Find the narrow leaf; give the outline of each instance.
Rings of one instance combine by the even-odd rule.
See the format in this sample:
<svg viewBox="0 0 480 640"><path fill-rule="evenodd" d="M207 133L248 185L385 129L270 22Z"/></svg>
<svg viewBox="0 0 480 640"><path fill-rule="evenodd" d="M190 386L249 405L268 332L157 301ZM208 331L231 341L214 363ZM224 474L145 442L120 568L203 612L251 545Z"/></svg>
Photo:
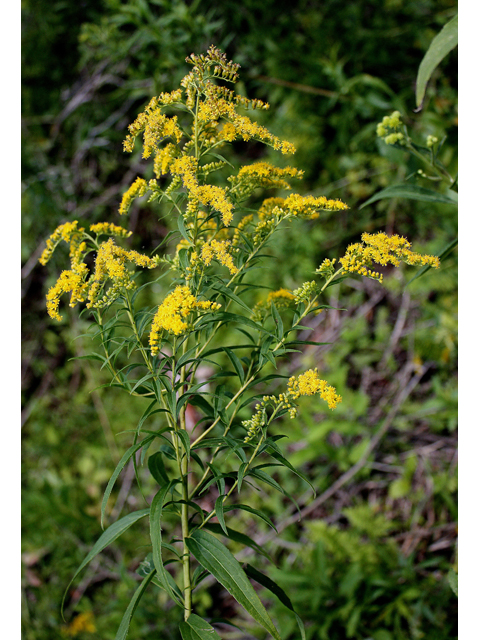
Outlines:
<svg viewBox="0 0 480 640"><path fill-rule="evenodd" d="M301 634L302 640L305 640L305 631L303 623L301 619L295 611L289 598L282 588L268 577L250 565L248 563L244 568L247 575L254 580L277 596L281 603L283 604L294 613Z"/></svg>
<svg viewBox="0 0 480 640"><path fill-rule="evenodd" d="M169 480L163 461L163 457L161 452L157 452L150 456L148 460L148 467L153 477L160 486L167 484Z"/></svg>
<svg viewBox="0 0 480 640"><path fill-rule="evenodd" d="M295 468L282 454L277 451L270 450L268 454L280 462L308 484L311 488L316 497L316 491L313 485L304 474Z"/></svg>
<svg viewBox="0 0 480 640"><path fill-rule="evenodd" d="M451 19L434 38L431 43L419 67L416 83L416 102L418 111L422 108L427 84L433 72L438 65L446 56L458 43L458 15Z"/></svg>
<svg viewBox="0 0 480 640"><path fill-rule="evenodd" d="M228 549L212 535L202 530L195 530L186 540L187 547L202 566L212 574L246 610L250 615L270 633L277 640L282 640L271 619L253 588L241 566Z"/></svg>
<svg viewBox="0 0 480 640"><path fill-rule="evenodd" d="M149 584L155 576L155 570L152 570L143 580L135 592L125 612L114 640L124 640L127 636L131 620L140 600Z"/></svg>
<svg viewBox="0 0 480 640"><path fill-rule="evenodd" d="M143 509L143 510L132 512L111 525L100 537L80 565L67 586L62 601L61 610L63 610L64 601L69 588L78 575L91 560L119 537L131 526L140 519L148 515L151 509Z"/></svg>
<svg viewBox="0 0 480 640"><path fill-rule="evenodd" d="M404 198L433 203L434 202L453 205L457 206L458 204L455 200L448 196L435 191L412 184L406 183L401 183L386 188L375 194L359 207L360 210L376 201L386 198Z"/></svg>
<svg viewBox="0 0 480 640"><path fill-rule="evenodd" d="M255 550L266 558L272 563L273 561L269 554L258 544L250 537L227 526L227 536L229 539L249 547ZM220 524L208 522L203 527L203 528L220 535L225 535Z"/></svg>
<svg viewBox="0 0 480 640"><path fill-rule="evenodd" d="M175 432L181 440L188 459L189 461L190 457L190 440L188 432L184 429L177 429Z"/></svg>
<svg viewBox="0 0 480 640"><path fill-rule="evenodd" d="M224 532L228 537L228 532L225 524L224 513L224 509L223 507L225 495L220 495L217 499L215 503L215 513L219 523Z"/></svg>
<svg viewBox="0 0 480 640"><path fill-rule="evenodd" d="M139 443L132 445L124 454L118 464L108 483L102 500L101 509L101 527L104 528L104 519L106 507L108 500L116 480L124 467L132 455L133 455L143 446L149 441L153 440L154 436L149 436Z"/></svg>
<svg viewBox="0 0 480 640"><path fill-rule="evenodd" d="M166 574L168 573L163 564L161 550L162 546L161 525L161 516L165 500L168 493L179 480L173 480L159 490L153 500L150 509L150 535L151 539L153 560L155 568L162 585L173 600L180 604L181 592L175 593Z"/></svg>
<svg viewBox="0 0 480 640"><path fill-rule="evenodd" d="M179 627L183 640L221 640L221 638L210 624L195 614L190 614L187 620L180 622Z"/></svg>
<svg viewBox="0 0 480 640"><path fill-rule="evenodd" d="M234 367L236 372L240 379L242 386L245 378L245 373L241 362L234 352L229 348L225 347L224 350L228 356Z"/></svg>
<svg viewBox="0 0 480 640"><path fill-rule="evenodd" d="M271 519L260 511L248 505L242 504L236 504L232 505L224 506L224 513L232 510L239 509L246 511L255 515L259 517L278 533L276 528Z"/></svg>

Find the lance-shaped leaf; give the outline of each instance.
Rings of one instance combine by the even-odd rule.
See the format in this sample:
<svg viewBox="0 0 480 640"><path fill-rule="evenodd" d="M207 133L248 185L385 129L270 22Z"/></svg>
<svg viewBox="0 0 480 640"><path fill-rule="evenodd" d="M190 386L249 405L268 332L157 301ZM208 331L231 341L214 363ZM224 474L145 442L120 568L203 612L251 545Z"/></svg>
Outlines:
<svg viewBox="0 0 480 640"><path fill-rule="evenodd" d="M271 592L289 609L294 613L301 634L302 640L305 640L305 631L303 622L295 611L291 602L287 595L279 585L278 585L268 577L250 565L248 563L245 567L246 574Z"/></svg>
<svg viewBox="0 0 480 640"><path fill-rule="evenodd" d="M75 579L82 570L92 559L124 533L127 529L140 519L146 516L150 513L150 509L144 509L142 510L133 512L122 518L110 526L100 537L80 565L67 586L62 601L61 609L63 610L64 601L69 588Z"/></svg>
<svg viewBox="0 0 480 640"><path fill-rule="evenodd" d="M127 636L131 620L140 600L149 584L152 580L155 574L155 570L153 570L144 578L134 594L125 612L114 640L124 640Z"/></svg>
<svg viewBox="0 0 480 640"><path fill-rule="evenodd" d="M403 198L434 203L440 203L458 206L458 202L449 196L429 189L412 184L406 183L400 183L386 188L375 194L359 207L360 210L376 201L386 198Z"/></svg>
<svg viewBox="0 0 480 640"><path fill-rule="evenodd" d="M183 640L221 640L221 638L210 624L195 614L190 614L187 620L180 622L179 627Z"/></svg>
<svg viewBox="0 0 480 640"><path fill-rule="evenodd" d="M107 485L102 501L101 508L101 525L103 530L104 524L104 519L106 506L110 495L116 480L124 467L132 455L133 455L143 446L149 441L153 440L154 436L150 436L139 443L132 445L124 454L118 464Z"/></svg>
<svg viewBox="0 0 480 640"><path fill-rule="evenodd" d="M181 604L181 592L177 589L172 588L168 573L164 567L162 559L162 554L161 517L164 504L168 493L179 480L173 480L161 488L155 496L150 507L150 533L152 548L153 562L161 584L170 596L177 604Z"/></svg>
<svg viewBox="0 0 480 640"><path fill-rule="evenodd" d="M258 544L250 537L227 526L227 532L226 534L228 538L234 541L250 547L261 554L271 562L273 561L269 554ZM222 527L216 523L208 522L202 527L216 534L226 535L223 532Z"/></svg>
<svg viewBox="0 0 480 640"><path fill-rule="evenodd" d="M458 43L458 15L451 19L435 37L432 41L419 67L416 83L416 102L418 111L422 108L427 84L433 72L438 65L445 57Z"/></svg>
<svg viewBox="0 0 480 640"><path fill-rule="evenodd" d="M153 477L160 486L166 485L169 481L168 475L164 466L163 457L161 452L156 452L148 458L148 467Z"/></svg>
<svg viewBox="0 0 480 640"><path fill-rule="evenodd" d="M197 529L186 540L187 546L199 563L215 577L258 623L262 625L276 640L281 640L281 637L238 561L226 547L212 535L202 530Z"/></svg>

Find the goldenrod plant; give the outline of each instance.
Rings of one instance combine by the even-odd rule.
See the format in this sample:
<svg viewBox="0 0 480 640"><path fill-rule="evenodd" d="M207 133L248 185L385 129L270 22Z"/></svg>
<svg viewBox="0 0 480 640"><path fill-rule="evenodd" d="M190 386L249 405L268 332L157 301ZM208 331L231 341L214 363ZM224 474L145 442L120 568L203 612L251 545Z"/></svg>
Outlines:
<svg viewBox="0 0 480 640"><path fill-rule="evenodd" d="M119 462L105 490L100 514L103 527L113 486L128 461L146 466L158 487L147 507L124 515L105 530L73 576L72 581L93 558L142 518L149 518L150 550L139 570L142 579L124 615L116 639L126 638L133 613L147 588L161 588L184 613L179 632L184 640L220 638L211 624L195 613L196 598L206 577L217 580L274 639L282 638L250 580L268 589L293 611L289 598L278 585L252 565L241 566L227 545L233 542L265 554L254 539L230 527L227 518L233 510L244 510L276 528L268 516L239 499L247 485L265 485L296 502L270 473L277 467L285 467L308 483L308 479L285 458L269 428L274 419L296 419L299 397L317 395L332 411L343 399L316 368L288 377L278 374L277 363L311 342L300 340L298 334L308 316L329 308L324 299L326 289L353 273L382 281L382 266L406 264L439 267L438 258L414 253L405 237L366 233L338 259L325 260L316 271L317 277L293 290L264 291L257 274L267 257L265 248L288 221L321 220L322 212L348 209L341 200L295 194L267 198L255 209L249 206L256 189L288 190L290 178L301 178L303 172L293 167L280 168L263 161L239 168L220 187L210 176L232 166L218 150L237 140L262 142L285 155L294 154L295 148L246 115L249 110L269 108L263 101L245 98L224 86L237 80L239 67L212 45L206 54L187 57L192 69L177 90L154 97L130 127L123 149L131 153L143 136L143 158L153 158L154 179L137 178L123 196L118 213L126 215L133 200L149 194L149 201L168 203L178 228L178 243L170 255L157 250L150 256L120 246L131 235L125 228L107 222L81 226L78 221L63 223L51 236L39 261L45 265L61 241L69 246L70 264L47 294L47 313L60 321L60 296L69 293L71 308L84 302L102 351L91 356L111 373L111 384L146 400L146 407L132 435L133 442ZM150 286L151 296L157 296L160 276L170 287L154 308L138 308L142 292ZM138 284L142 270L151 270L156 279ZM211 509L205 509L204 493L215 491ZM187 420L187 407L194 408L194 425ZM299 616L294 611L302 639L306 634ZM268 393L274 380L282 392ZM215 371L205 378L205 363Z"/></svg>

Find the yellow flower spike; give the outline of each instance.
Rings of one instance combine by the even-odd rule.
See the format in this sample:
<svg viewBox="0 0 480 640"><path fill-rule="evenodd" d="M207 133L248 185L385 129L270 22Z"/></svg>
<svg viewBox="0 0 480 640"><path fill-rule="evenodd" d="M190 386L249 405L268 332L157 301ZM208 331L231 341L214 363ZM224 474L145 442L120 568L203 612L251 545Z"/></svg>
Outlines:
<svg viewBox="0 0 480 640"><path fill-rule="evenodd" d="M95 266L95 270L88 282L88 297L87 308L100 307L121 293L121 289L133 289L135 286L132 275L127 269L126 262L132 262L138 266L151 269L158 265L158 261L147 256L132 250L128 251L114 244L113 237L101 244L96 259ZM108 279L112 279L113 283L107 294L101 299L100 296L103 287Z"/></svg>
<svg viewBox="0 0 480 640"><path fill-rule="evenodd" d="M324 196L319 197L309 196L301 196L297 194L292 194L285 199L283 206L293 216L313 219L319 217L318 210L327 210L336 211L345 210L349 208L346 204L339 200L328 199Z"/></svg>
<svg viewBox="0 0 480 640"><path fill-rule="evenodd" d="M397 268L401 262L411 265L439 268L440 262L437 256L423 255L410 251L411 244L406 238L395 235L389 236L382 232L376 234L362 233L362 243L356 243L349 246L345 254L339 261L346 272L355 273L375 279L382 282L383 276L377 272L372 271L368 268L374 263L384 266L390 264Z"/></svg>
<svg viewBox="0 0 480 640"><path fill-rule="evenodd" d="M194 191L194 195L202 204L206 206L210 205L214 209L222 214L222 221L225 226L229 226L233 218L233 205L227 198L225 189L212 185L198 186Z"/></svg>
<svg viewBox="0 0 480 640"><path fill-rule="evenodd" d="M122 227L113 224L113 223L102 222L90 225L90 231L98 235L113 235L113 236L126 238L131 236L132 232L127 230Z"/></svg>
<svg viewBox="0 0 480 640"><path fill-rule="evenodd" d="M179 285L173 292L169 294L158 308L153 320L149 340L152 355L156 355L159 349L160 333L165 330L176 336L183 334L188 328L188 323L184 320L193 310L210 310L214 311L219 309L220 305L211 301L198 301L189 288L190 287Z"/></svg>
<svg viewBox="0 0 480 640"><path fill-rule="evenodd" d="M231 245L230 241L222 241L212 240L202 246L201 258L205 265L209 266L215 257L222 265L227 267L229 271L232 275L236 274L238 270L233 263L233 259L229 251Z"/></svg>
<svg viewBox="0 0 480 640"><path fill-rule="evenodd" d="M44 266L48 263L58 245L62 240L68 244L70 244L74 238L80 237L84 230L84 228L78 228L78 221L72 221L74 222L69 222L59 225L47 240L46 242L46 246L39 260L40 264Z"/></svg>
<svg viewBox="0 0 480 640"><path fill-rule="evenodd" d="M121 203L119 209L119 214L122 215L127 214L132 202L135 198L143 196L147 192L148 188L146 180L139 177L137 178L123 195Z"/></svg>
<svg viewBox="0 0 480 640"><path fill-rule="evenodd" d="M76 273L70 270L63 270L55 285L49 289L46 297L47 303L47 311L50 317L59 321L62 319L58 311L61 294L72 292L70 306L73 307L79 302L85 300L86 286L83 282L83 277L86 271L86 266L82 265L85 267L84 273L80 272Z"/></svg>
<svg viewBox="0 0 480 640"><path fill-rule="evenodd" d="M317 367L307 371L297 377L293 376L289 379L288 386L288 393L294 400L301 396L310 396L318 393L322 399L326 402L329 408L333 410L343 399L337 394L335 388L319 378Z"/></svg>

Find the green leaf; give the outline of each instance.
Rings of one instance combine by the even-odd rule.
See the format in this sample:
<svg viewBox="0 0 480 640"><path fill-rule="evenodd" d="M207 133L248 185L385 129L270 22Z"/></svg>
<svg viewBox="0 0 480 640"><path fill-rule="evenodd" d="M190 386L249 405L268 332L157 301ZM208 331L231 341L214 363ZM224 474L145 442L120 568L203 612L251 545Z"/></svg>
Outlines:
<svg viewBox="0 0 480 640"><path fill-rule="evenodd" d="M148 467L153 477L160 486L167 484L169 480L163 461L163 457L161 452L157 452L150 456L148 460Z"/></svg>
<svg viewBox="0 0 480 640"><path fill-rule="evenodd" d="M205 316L203 320L202 318L197 326L199 326L203 324L207 324L213 322L220 322L223 324L230 322L236 322L242 325L248 326L255 329L261 333L265 333L271 336L275 339L275 336L267 330L261 325L253 321L248 317L228 312L217 312L214 317Z"/></svg>
<svg viewBox="0 0 480 640"><path fill-rule="evenodd" d="M258 466L248 472L248 475L251 476L268 484L280 492L287 497L293 502L297 509L300 514L300 510L298 504L291 494L281 487L281 485L277 482L270 476L266 473L262 471Z"/></svg>
<svg viewBox="0 0 480 640"><path fill-rule="evenodd" d="M245 471L246 470L248 466L248 462L243 462L240 466L238 472L238 479L237 490L239 494L240 492L242 483Z"/></svg>
<svg viewBox="0 0 480 640"><path fill-rule="evenodd" d="M302 639L305 640L305 631L303 623L301 619L295 611L291 602L287 595L279 585L278 585L268 577L250 565L248 563L244 568L247 575L248 576L273 593L280 601L284 605L293 612L296 618Z"/></svg>
<svg viewBox="0 0 480 640"><path fill-rule="evenodd" d="M80 565L67 586L62 601L61 607L62 613L66 595L70 586L78 575L89 562L104 549L119 537L131 526L137 521L150 513L150 509L143 509L129 514L111 525L100 537Z"/></svg>
<svg viewBox="0 0 480 640"><path fill-rule="evenodd" d="M268 454L280 462L308 484L311 488L313 492L314 496L316 496L316 491L313 485L303 473L298 470L279 452L275 450L270 450Z"/></svg>
<svg viewBox="0 0 480 640"><path fill-rule="evenodd" d="M427 84L433 72L438 65L446 56L458 43L458 15L451 19L433 39L419 67L416 82L416 96L417 112L422 108Z"/></svg>
<svg viewBox="0 0 480 640"><path fill-rule="evenodd" d="M450 586L452 590L458 598L458 575L452 567L449 571L448 576L448 581Z"/></svg>
<svg viewBox="0 0 480 640"><path fill-rule="evenodd" d="M229 288L220 282L217 282L212 285L212 289L221 293L238 304L243 308L250 314L252 313L252 309L251 309Z"/></svg>
<svg viewBox="0 0 480 640"><path fill-rule="evenodd" d="M225 347L224 350L226 354L227 354L233 365L242 385L243 385L245 377L245 373L241 362L234 352L229 348Z"/></svg>
<svg viewBox="0 0 480 640"><path fill-rule="evenodd" d="M149 584L155 576L155 570L152 570L143 580L135 592L124 614L116 635L114 640L124 640L127 636L131 620L140 600Z"/></svg>
<svg viewBox="0 0 480 640"><path fill-rule="evenodd" d="M228 537L228 534L225 522L224 515L224 509L223 507L225 495L221 495L216 499L215 506L215 513L219 523L224 532Z"/></svg>
<svg viewBox="0 0 480 640"><path fill-rule="evenodd" d="M434 202L458 206L458 204L455 200L448 196L429 189L424 188L413 184L405 183L401 183L386 188L377 193L360 206L359 210L378 200L386 198L404 198L433 203Z"/></svg>
<svg viewBox="0 0 480 640"><path fill-rule="evenodd" d="M199 563L215 577L258 623L262 625L277 640L282 640L271 619L260 600L239 563L227 548L212 535L202 530L195 530L186 540L187 546Z"/></svg>
<svg viewBox="0 0 480 640"><path fill-rule="evenodd" d="M179 230L184 239L191 243L191 240L189 236L186 228L184 219L182 215L179 215L177 219L178 227Z"/></svg>
<svg viewBox="0 0 480 640"><path fill-rule="evenodd" d="M271 310L272 316L276 325L276 332L279 339L280 340L282 340L284 333L284 331L283 322L279 313L273 301L271 303Z"/></svg>
<svg viewBox="0 0 480 640"><path fill-rule="evenodd" d="M214 628L207 622L195 614L190 614L189 618L185 621L180 622L179 627L183 640L222 640L216 632Z"/></svg>
<svg viewBox="0 0 480 640"><path fill-rule="evenodd" d="M250 537L229 527L226 527L226 534L229 539L249 547L261 554L271 562L274 562L268 553ZM203 528L220 535L225 535L220 525L216 523L208 522L203 526Z"/></svg>
<svg viewBox="0 0 480 640"><path fill-rule="evenodd" d="M150 509L150 535L152 546L152 552L154 565L162 586L176 603L181 605L182 595L178 588L176 589L172 588L167 572L163 564L161 551L162 547L161 524L161 517L164 504L167 495L174 485L181 481L177 479L170 482L159 490L153 500Z"/></svg>
<svg viewBox="0 0 480 640"><path fill-rule="evenodd" d="M188 432L184 429L177 429L175 432L177 436L181 439L183 446L187 456L188 462L190 459L190 440Z"/></svg>
<svg viewBox="0 0 480 640"><path fill-rule="evenodd" d="M264 514L260 511L248 505L242 504L236 504L232 505L224 506L224 513L232 510L239 509L243 510L258 516L259 517L278 533L278 532L270 518Z"/></svg>
<svg viewBox="0 0 480 640"><path fill-rule="evenodd" d="M101 509L101 527L104 528L104 520L105 512L108 500L116 480L124 467L132 455L134 455L141 447L145 445L147 441L154 439L154 436L149 436L139 443L132 445L124 454L118 464L108 483L102 500Z"/></svg>

